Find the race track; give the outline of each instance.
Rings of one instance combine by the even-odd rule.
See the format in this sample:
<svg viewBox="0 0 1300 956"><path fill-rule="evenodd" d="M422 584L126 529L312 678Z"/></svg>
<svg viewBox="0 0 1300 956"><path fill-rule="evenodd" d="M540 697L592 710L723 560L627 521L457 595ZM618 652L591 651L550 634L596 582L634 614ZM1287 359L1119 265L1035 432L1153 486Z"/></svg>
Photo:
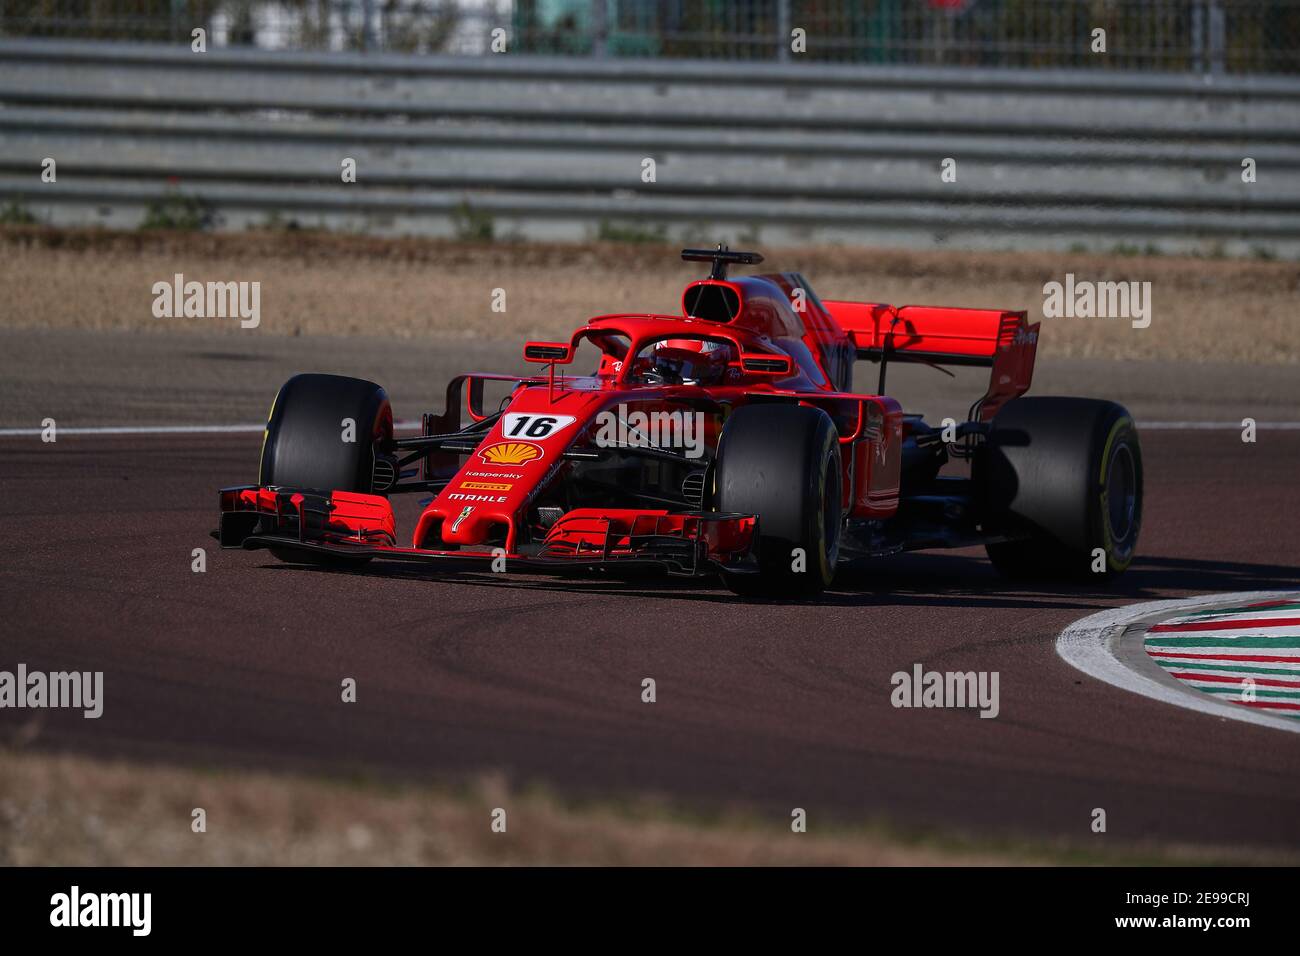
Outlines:
<svg viewBox="0 0 1300 956"><path fill-rule="evenodd" d="M1282 849L1300 849L1300 754L1295 735L1178 708L1094 680L1066 665L1054 650L1059 631L1087 614L1138 601L1223 592L1297 589L1300 575L1295 477L1300 473L1300 430L1261 431L1259 443L1244 446L1237 431L1154 430L1144 433L1148 504L1139 561L1111 588L1046 589L1007 586L978 551L907 555L843 576L824 600L810 605L743 602L711 583L553 579L475 574L429 576L407 567L377 564L360 574L281 566L264 553L222 552L208 535L216 521L216 488L253 477L260 434L63 436L53 445L32 436L0 437L4 529L0 575L4 667L105 671L105 715L93 721L65 712L0 711L0 735L35 739L36 746L208 765L291 767L447 779L484 771L504 773L513 785L544 784L567 796L663 794L704 811L738 804L788 820L791 807L805 807L811 822L879 820L946 831ZM927 669L1000 672L1000 715L983 720L972 710L894 709L890 675L918 663ZM340 703L340 681L356 678L358 703ZM1091 834L1092 810L1107 810L1107 837ZM410 533L414 496L402 500L398 525ZM207 548L207 572L191 571L191 549ZM641 681L657 681L657 703L641 703Z"/></svg>

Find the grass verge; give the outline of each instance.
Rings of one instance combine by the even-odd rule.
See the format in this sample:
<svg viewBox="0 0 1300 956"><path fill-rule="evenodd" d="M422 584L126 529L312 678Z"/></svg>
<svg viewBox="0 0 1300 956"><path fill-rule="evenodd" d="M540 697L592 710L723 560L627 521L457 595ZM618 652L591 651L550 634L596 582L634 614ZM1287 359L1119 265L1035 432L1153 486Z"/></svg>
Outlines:
<svg viewBox="0 0 1300 956"><path fill-rule="evenodd" d="M828 826L813 818L804 835L751 810L726 810L707 817L655 799L572 802L540 790L511 791L501 779L488 776L458 787L246 771L181 768L16 749L0 749L0 862L9 865L692 865L974 865L1283 862L1235 851L1140 846L1104 847L1055 843L971 840L900 831L878 824L858 827ZM506 810L506 833L492 832L492 812L498 807ZM206 833L192 831L195 808L206 811Z"/></svg>

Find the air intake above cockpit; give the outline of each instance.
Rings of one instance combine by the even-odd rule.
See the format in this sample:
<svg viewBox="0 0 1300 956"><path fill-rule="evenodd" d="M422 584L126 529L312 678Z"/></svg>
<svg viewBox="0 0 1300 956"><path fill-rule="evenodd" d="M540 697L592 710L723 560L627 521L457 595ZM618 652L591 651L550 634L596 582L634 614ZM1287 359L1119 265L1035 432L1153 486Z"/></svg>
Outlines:
<svg viewBox="0 0 1300 956"><path fill-rule="evenodd" d="M739 313L741 308L741 299L736 290L730 285L709 280L704 280L693 284L686 289L683 296L683 312L686 317L721 323L731 322Z"/></svg>

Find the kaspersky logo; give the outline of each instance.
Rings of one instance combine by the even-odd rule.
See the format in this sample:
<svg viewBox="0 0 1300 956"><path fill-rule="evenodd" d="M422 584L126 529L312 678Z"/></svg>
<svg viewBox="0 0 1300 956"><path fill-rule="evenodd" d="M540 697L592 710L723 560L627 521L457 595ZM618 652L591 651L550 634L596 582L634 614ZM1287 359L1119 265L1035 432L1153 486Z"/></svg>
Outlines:
<svg viewBox="0 0 1300 956"><path fill-rule="evenodd" d="M478 455L487 464L499 466L519 466L544 457L544 451L540 446L532 442L514 441L499 441L479 450Z"/></svg>
<svg viewBox="0 0 1300 956"><path fill-rule="evenodd" d="M473 506L465 506L458 516L453 522L450 529L452 533L456 533L461 523L475 510Z"/></svg>

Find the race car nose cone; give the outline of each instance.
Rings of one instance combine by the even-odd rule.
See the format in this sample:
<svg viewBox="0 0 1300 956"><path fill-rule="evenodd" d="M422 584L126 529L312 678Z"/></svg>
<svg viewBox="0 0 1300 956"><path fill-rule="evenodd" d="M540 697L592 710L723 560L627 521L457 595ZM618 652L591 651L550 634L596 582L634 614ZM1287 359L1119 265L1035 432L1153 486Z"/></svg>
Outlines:
<svg viewBox="0 0 1300 956"><path fill-rule="evenodd" d="M448 513L441 526L441 536L445 544L469 545L482 543L487 537L491 518L485 514L480 506L471 503L467 503Z"/></svg>

